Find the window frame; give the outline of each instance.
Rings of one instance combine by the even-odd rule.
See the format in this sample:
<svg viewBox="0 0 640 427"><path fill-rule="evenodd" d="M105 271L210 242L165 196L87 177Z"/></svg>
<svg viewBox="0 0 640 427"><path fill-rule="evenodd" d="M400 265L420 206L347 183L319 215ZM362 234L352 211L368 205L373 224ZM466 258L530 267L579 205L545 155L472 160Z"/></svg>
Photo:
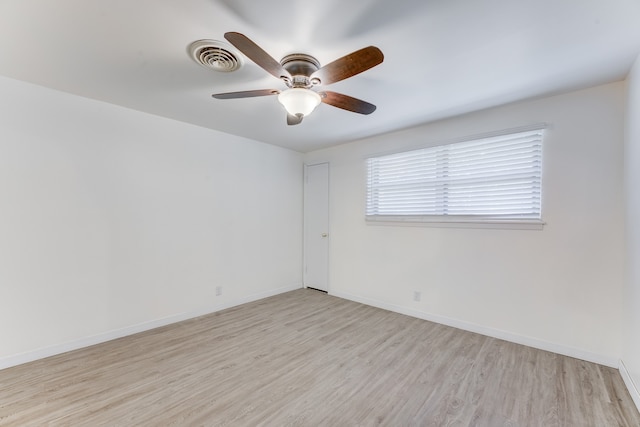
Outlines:
<svg viewBox="0 0 640 427"><path fill-rule="evenodd" d="M415 146L401 150L371 155L366 157L365 208L365 220L368 225L380 225L411 226L455 228L490 228L536 230L542 230L545 223L543 219L543 205L544 145L547 138L546 130L549 126L545 123L537 123L532 125L502 130L483 134L464 137L427 145ZM396 154L408 153L416 150L433 149L447 145L480 141L492 138L533 131L538 131L542 132L541 141L541 162L539 174L540 196L540 218L500 218L483 215L433 215L429 214L419 215L412 214L408 215L367 215L368 200L370 193L369 160Z"/></svg>

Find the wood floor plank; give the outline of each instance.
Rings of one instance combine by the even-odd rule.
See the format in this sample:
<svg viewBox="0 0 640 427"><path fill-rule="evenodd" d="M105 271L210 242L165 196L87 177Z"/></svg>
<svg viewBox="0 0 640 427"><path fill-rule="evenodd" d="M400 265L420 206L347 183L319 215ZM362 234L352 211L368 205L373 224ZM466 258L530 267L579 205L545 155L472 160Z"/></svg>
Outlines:
<svg viewBox="0 0 640 427"><path fill-rule="evenodd" d="M558 426L640 426L640 417L617 370L464 331L336 298L312 290L298 290L117 340L0 371L0 426L246 426L263 425L286 426Z"/></svg>

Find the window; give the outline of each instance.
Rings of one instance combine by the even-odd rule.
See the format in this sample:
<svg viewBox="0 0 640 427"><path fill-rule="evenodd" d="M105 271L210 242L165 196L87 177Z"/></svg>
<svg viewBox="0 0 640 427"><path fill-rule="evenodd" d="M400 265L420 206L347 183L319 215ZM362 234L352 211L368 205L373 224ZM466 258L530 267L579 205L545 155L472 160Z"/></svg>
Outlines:
<svg viewBox="0 0 640 427"><path fill-rule="evenodd" d="M431 147L367 159L367 184L366 216L368 220L434 222L541 223L541 193L542 149L543 129L538 129Z"/></svg>

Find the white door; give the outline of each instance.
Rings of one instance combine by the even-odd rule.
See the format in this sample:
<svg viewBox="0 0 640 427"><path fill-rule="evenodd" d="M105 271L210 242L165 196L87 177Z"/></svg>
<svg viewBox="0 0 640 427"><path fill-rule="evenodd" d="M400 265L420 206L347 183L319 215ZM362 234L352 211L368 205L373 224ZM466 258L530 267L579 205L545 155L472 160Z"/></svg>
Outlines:
<svg viewBox="0 0 640 427"><path fill-rule="evenodd" d="M315 165L305 165L304 202L304 287L309 287L323 291L328 291L329 223L329 163L324 163Z"/></svg>

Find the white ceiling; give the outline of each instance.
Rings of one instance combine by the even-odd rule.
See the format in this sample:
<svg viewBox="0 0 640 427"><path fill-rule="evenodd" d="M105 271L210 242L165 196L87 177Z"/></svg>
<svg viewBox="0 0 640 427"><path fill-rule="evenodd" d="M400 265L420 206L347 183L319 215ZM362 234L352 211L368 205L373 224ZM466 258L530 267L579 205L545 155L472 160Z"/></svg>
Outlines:
<svg viewBox="0 0 640 427"><path fill-rule="evenodd" d="M296 0L1 0L0 5L0 74L8 77L305 152L311 150L509 102L623 79L640 50L640 0L326 0L315 2ZM364 46L375 45L383 51L386 61L369 71L330 86L331 90L371 102L379 108L367 117L322 104L298 126L286 126L285 113L275 96L222 101L211 98L212 93L257 89L284 88L283 83L246 59L243 69L229 74L205 69L192 61L186 49L190 43L200 39L224 40L223 34L235 30L248 36L276 59L298 52L313 54L323 65Z"/></svg>

